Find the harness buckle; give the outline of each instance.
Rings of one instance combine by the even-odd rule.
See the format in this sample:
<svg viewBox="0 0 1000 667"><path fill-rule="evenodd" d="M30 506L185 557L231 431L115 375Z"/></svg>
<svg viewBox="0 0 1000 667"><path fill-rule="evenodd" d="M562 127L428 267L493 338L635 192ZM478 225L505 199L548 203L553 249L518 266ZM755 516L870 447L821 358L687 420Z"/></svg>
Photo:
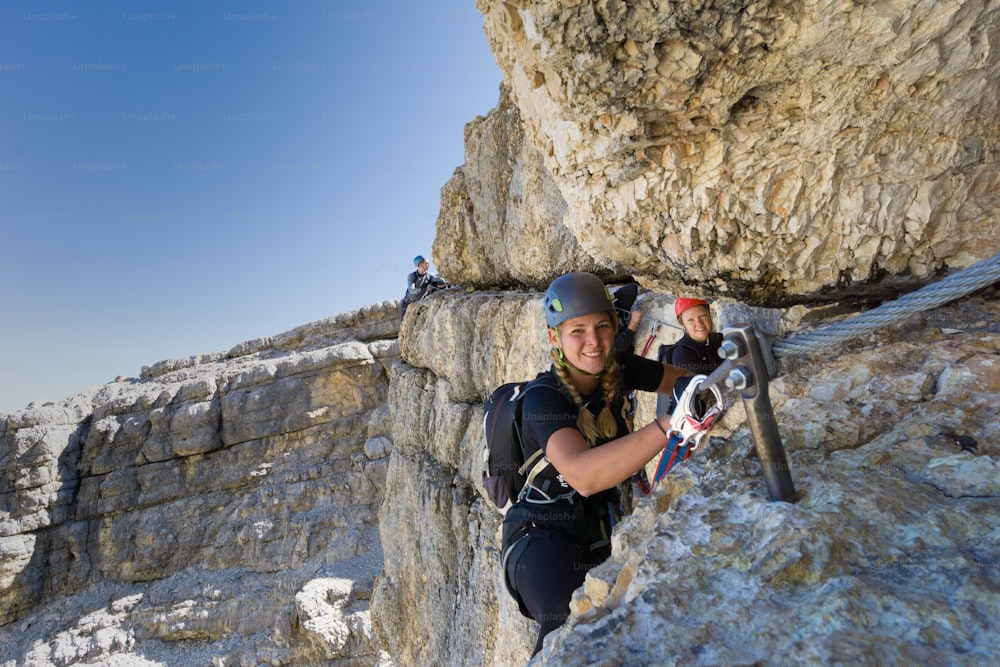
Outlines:
<svg viewBox="0 0 1000 667"><path fill-rule="evenodd" d="M720 389L716 384L712 384L707 387L714 399L714 403L699 415L698 407L695 402L699 394L703 391L701 387L707 377L706 375L696 375L691 380L682 394L671 417L668 438L676 434L680 439L678 446L689 446L691 451L696 450L702 440L725 412L726 406Z"/></svg>

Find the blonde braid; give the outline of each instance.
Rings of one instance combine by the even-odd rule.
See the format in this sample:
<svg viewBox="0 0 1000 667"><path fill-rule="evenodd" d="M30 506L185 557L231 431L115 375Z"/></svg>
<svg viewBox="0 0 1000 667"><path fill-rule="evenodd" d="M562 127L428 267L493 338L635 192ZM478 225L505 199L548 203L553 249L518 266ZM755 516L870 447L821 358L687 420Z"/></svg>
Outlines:
<svg viewBox="0 0 1000 667"><path fill-rule="evenodd" d="M606 440L614 438L617 434L617 422L610 407L616 400L619 388L617 363L613 355L610 359L608 365L601 377L603 389L604 406L596 420L591 412L584 405L583 398L572 381L567 367L561 363L561 357L558 348L553 348L551 353L555 363L556 374L566 388L578 409L577 427L590 446L594 446L600 436Z"/></svg>
<svg viewBox="0 0 1000 667"><path fill-rule="evenodd" d="M556 361L555 368L557 375L578 409L577 428L591 447L595 444L597 436L597 429L593 415L584 407L583 398L570 378L568 369L560 363L560 357L558 348L552 348L552 357Z"/></svg>
<svg viewBox="0 0 1000 667"><path fill-rule="evenodd" d="M602 375L604 406L597 418L597 430L604 439L613 439L617 434L617 423L611 408L617 398L620 385L618 367L616 359L613 354L609 360L608 366Z"/></svg>

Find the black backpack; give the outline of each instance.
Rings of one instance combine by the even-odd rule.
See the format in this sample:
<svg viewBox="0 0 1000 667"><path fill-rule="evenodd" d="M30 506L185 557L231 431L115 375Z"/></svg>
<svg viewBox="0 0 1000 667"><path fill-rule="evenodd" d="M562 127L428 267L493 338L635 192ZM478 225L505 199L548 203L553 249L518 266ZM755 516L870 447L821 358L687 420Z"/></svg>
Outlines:
<svg viewBox="0 0 1000 667"><path fill-rule="evenodd" d="M527 392L539 386L552 386L540 378L536 380L508 383L496 388L484 404L485 468L482 481L488 497L497 508L503 509L510 503L517 502L526 482L550 464L540 448L525 461L521 435L521 402Z"/></svg>
<svg viewBox="0 0 1000 667"><path fill-rule="evenodd" d="M662 363L672 363L672 357L674 349L678 343L676 342L669 344L661 344L658 349L657 360Z"/></svg>

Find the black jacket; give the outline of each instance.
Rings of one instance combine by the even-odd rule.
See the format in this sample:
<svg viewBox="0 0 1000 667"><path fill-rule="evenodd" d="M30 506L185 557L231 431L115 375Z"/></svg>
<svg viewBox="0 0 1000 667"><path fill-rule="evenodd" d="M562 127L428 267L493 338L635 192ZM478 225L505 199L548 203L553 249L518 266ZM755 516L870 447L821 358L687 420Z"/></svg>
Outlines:
<svg viewBox="0 0 1000 667"><path fill-rule="evenodd" d="M723 361L718 355L718 351L724 336L718 332L711 332L705 344L694 341L686 332L670 349L661 349L660 361L668 363L690 371L698 375L710 375ZM662 417L672 413L679 398L690 382L690 377L681 377L675 383L673 389L672 396L664 395L658 395L656 413L657 417Z"/></svg>
<svg viewBox="0 0 1000 667"><path fill-rule="evenodd" d="M706 342L702 343L695 342L686 332L675 344L668 362L674 365L697 374L708 375L722 364L722 359L717 355L724 336L718 332L711 332Z"/></svg>

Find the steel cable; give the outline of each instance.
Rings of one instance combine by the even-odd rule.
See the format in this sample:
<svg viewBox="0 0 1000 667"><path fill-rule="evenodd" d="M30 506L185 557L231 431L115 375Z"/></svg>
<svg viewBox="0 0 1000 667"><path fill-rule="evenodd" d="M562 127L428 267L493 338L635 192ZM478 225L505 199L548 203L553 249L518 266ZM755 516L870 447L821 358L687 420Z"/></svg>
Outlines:
<svg viewBox="0 0 1000 667"><path fill-rule="evenodd" d="M938 306L1000 281L1000 252L992 257L978 262L941 280L847 320L836 323L817 331L796 335L773 342L772 353L777 357L785 357L818 350L863 335L912 315Z"/></svg>

